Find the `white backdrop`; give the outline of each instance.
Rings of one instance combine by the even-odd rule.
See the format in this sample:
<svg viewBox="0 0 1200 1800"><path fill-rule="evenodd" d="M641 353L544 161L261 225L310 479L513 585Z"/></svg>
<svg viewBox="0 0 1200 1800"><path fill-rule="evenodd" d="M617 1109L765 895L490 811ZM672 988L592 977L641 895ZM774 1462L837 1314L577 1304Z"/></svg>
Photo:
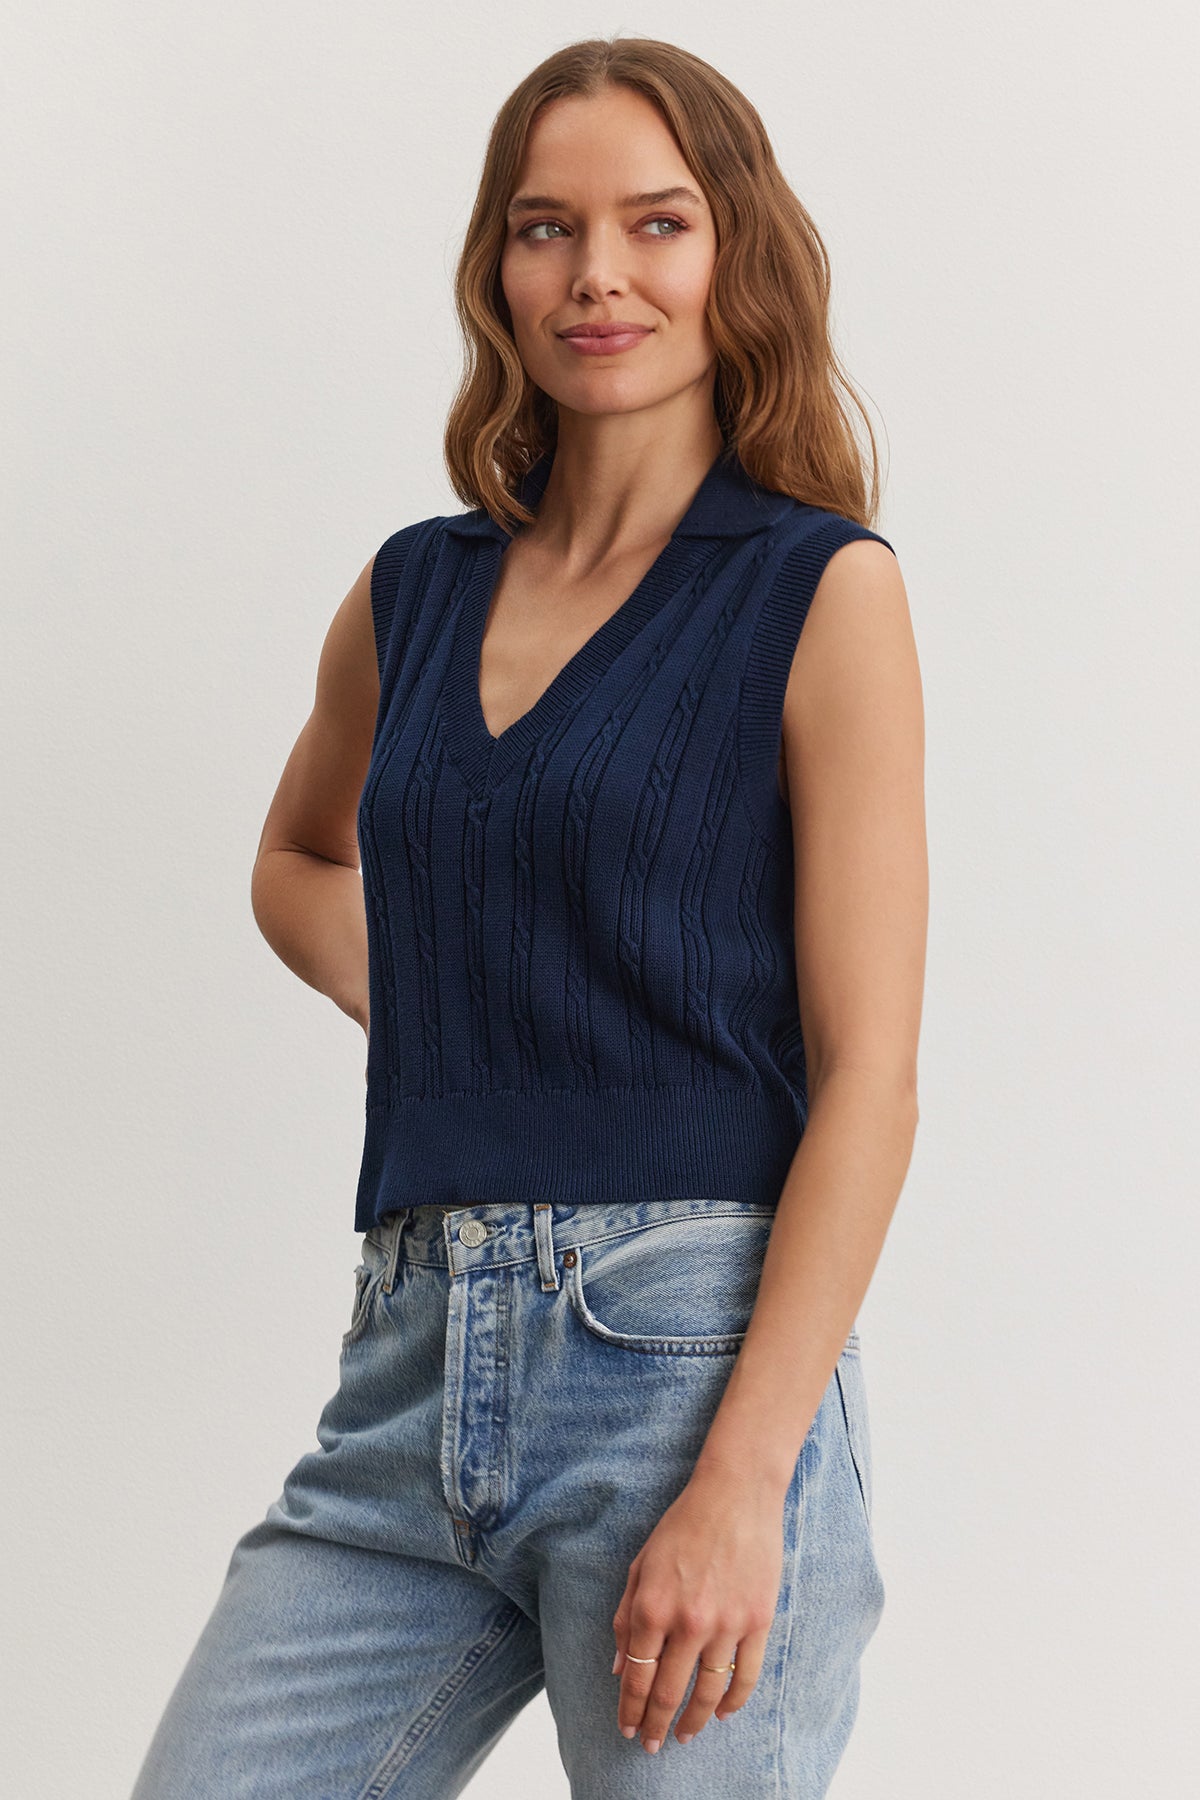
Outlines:
<svg viewBox="0 0 1200 1800"><path fill-rule="evenodd" d="M122 1800L241 1534L277 1493L333 1387L359 1242L351 1227L364 1102L362 1032L274 957L250 915L249 875L268 800L311 703L320 642L337 605L370 553L398 526L457 506L441 469L441 429L460 365L449 287L493 113L515 82L555 47L595 32L668 37L715 63L750 95L831 250L838 347L880 430L889 483L879 528L895 544L909 588L925 684L932 903L917 1150L860 1323L873 1429L876 1544L888 1591L836 1800L1118 1800L1196 1790L1197 1446L1197 593L1195 25L1188 5L730 7L464 7L419 17L394 6L85 7L45 1L8 9L3 102L4 368L4 1290L7 1783L12 1791ZM567 1793L544 1695L525 1711L467 1791L494 1800Z"/></svg>

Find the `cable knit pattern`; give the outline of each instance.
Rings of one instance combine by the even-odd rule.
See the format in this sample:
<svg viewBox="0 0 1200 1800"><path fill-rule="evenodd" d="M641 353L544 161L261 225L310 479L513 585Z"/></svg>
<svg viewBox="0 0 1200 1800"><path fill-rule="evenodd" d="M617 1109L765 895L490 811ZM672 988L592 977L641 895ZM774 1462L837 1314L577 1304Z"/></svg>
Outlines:
<svg viewBox="0 0 1200 1800"><path fill-rule="evenodd" d="M371 759L357 814L369 948L371 1013L364 1141L354 1223L360 1232L405 1203L534 1199L584 1205L617 1199L736 1198L774 1204L808 1116L794 955L792 825L777 784L783 699L792 659L820 575L835 550L855 537L886 539L841 516L766 490L725 452L713 464L668 544L631 595L567 663L525 715L493 739L478 700L482 632L509 534L482 510L418 521L389 536L375 557L371 599L381 688ZM551 468L547 454L525 476L521 496L535 509Z"/></svg>

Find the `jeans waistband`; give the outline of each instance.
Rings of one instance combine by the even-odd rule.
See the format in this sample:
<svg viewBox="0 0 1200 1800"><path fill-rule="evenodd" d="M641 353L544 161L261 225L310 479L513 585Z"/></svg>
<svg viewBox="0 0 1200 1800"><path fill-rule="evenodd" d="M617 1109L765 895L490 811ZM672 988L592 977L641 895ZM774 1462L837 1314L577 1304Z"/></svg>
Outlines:
<svg viewBox="0 0 1200 1800"><path fill-rule="evenodd" d="M543 1288L554 1291L560 1284L556 1253L558 1245L583 1246L657 1226L705 1222L717 1226L727 1220L771 1221L775 1209L748 1202L696 1198L663 1201L595 1203L584 1205L538 1202L500 1202L448 1207L432 1202L411 1204L387 1215L366 1234L387 1256L384 1289L391 1293L401 1257L446 1269L452 1278L485 1268L535 1260ZM457 1212L467 1215L463 1221L454 1220Z"/></svg>

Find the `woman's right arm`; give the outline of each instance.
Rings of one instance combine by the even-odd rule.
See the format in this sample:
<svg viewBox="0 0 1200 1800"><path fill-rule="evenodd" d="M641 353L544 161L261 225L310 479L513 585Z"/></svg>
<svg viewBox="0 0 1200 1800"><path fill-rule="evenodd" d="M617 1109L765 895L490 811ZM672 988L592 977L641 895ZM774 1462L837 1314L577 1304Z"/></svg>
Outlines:
<svg viewBox="0 0 1200 1800"><path fill-rule="evenodd" d="M357 810L368 768L379 696L379 679L371 609L373 554L334 615L319 658L313 709L288 758L265 821L251 878L251 902L255 920L271 947L295 974L327 997L368 1031L369 1021L367 934L357 837Z"/></svg>

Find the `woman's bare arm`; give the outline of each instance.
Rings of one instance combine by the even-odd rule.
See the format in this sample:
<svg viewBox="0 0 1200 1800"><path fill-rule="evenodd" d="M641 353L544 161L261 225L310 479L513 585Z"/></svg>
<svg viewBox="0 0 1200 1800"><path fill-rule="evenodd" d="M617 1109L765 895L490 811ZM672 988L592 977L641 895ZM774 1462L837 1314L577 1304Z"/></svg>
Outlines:
<svg viewBox="0 0 1200 1800"><path fill-rule="evenodd" d="M748 1480L779 1503L786 1492L802 1445L869 1284L909 1165L917 1123L917 1055L927 936L928 882L923 782L924 728L920 676L905 587L893 552L871 540L852 540L828 559L798 642L784 702L783 732L795 854L795 938L798 988L808 1077L809 1117L779 1200L750 1325L701 1452L699 1471Z"/></svg>
<svg viewBox="0 0 1200 1800"><path fill-rule="evenodd" d="M269 944L296 975L327 996L367 1031L369 1019L366 921L357 840L357 810L369 762L379 690L370 596L374 554L340 605L330 625L319 660L313 709L290 752L264 824L251 880L253 916Z"/></svg>

